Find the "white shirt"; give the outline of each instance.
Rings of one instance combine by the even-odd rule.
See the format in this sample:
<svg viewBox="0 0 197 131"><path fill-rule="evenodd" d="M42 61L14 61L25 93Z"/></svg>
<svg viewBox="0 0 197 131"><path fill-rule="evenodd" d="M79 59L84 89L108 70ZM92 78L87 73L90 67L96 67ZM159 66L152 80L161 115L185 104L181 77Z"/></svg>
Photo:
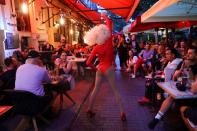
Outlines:
<svg viewBox="0 0 197 131"><path fill-rule="evenodd" d="M49 83L50 81L50 79L47 72L45 68L37 66L38 65L30 64L23 64L25 65L21 65L17 70L16 74L15 89L16 90L21 90L28 91L36 95L40 96L44 96L45 94L43 86L43 82Z"/></svg>
<svg viewBox="0 0 197 131"><path fill-rule="evenodd" d="M168 62L167 66L164 68L165 80L166 81L168 81L172 79L172 76L177 68L177 67L180 63L182 60L183 59L177 58L175 59L171 62Z"/></svg>

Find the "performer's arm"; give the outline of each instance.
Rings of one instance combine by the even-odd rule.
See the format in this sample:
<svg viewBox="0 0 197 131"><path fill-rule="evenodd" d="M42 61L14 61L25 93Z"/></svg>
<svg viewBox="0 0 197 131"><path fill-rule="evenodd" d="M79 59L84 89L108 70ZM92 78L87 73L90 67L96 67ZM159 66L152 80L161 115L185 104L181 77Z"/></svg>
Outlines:
<svg viewBox="0 0 197 131"><path fill-rule="evenodd" d="M110 30L111 34L112 32L112 20L110 19L109 18L106 13L102 13L101 15L106 22L106 24Z"/></svg>
<svg viewBox="0 0 197 131"><path fill-rule="evenodd" d="M88 58L87 62L86 60L86 65L92 68L92 69L96 71L97 69L92 63L92 61L96 54L95 51L95 49L93 49L89 57Z"/></svg>

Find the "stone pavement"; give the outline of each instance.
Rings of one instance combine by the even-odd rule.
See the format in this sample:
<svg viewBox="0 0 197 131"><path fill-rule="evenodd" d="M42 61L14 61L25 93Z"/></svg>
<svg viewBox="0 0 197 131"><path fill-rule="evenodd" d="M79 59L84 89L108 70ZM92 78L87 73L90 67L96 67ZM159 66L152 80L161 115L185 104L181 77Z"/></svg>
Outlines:
<svg viewBox="0 0 197 131"><path fill-rule="evenodd" d="M101 88L96 100L94 108L97 115L93 118L87 118L85 111L87 107L88 101L85 103L76 120L72 125L71 130L74 131L102 131L148 131L147 124L153 117L158 109L154 109L154 111L152 107L138 105L137 100L144 95L144 87L145 81L143 78L131 79L128 76L128 74L117 71L116 74L116 78L117 86L119 90L122 97L122 100L124 104L125 110L127 117L127 122L121 122L119 115L119 109L115 101L114 95L107 81L105 79ZM155 129L159 131L183 130L183 131L187 130L181 120L178 111L171 111L158 125Z"/></svg>
<svg viewBox="0 0 197 131"><path fill-rule="evenodd" d="M40 130L49 131L63 131L67 130L76 131L150 131L147 127L147 123L152 119L158 109L155 109L150 106L142 106L138 105L137 100L144 95L144 87L145 81L143 78L139 78L133 79L129 78L128 74L116 70L116 78L117 86L120 92L124 104L125 110L127 117L127 121L123 123L120 119L119 109L115 101L114 95L107 81L104 80L101 88L96 100L94 108L96 113L95 117L91 119L87 117L85 112L89 99L89 92L92 86L93 78L89 80L83 80L78 81L75 89L69 92L76 102L74 106L65 96L64 101L64 107L60 114L54 118L49 120L52 122L48 125L44 124L40 121L38 121L39 125L38 126ZM158 131L185 131L187 130L184 125L180 118L178 111L173 109L169 113L158 125L155 130ZM0 122L0 130L5 131L5 130L12 131L17 125L19 121L20 117L14 117ZM58 98L54 106L58 106ZM33 130L31 126L28 130Z"/></svg>

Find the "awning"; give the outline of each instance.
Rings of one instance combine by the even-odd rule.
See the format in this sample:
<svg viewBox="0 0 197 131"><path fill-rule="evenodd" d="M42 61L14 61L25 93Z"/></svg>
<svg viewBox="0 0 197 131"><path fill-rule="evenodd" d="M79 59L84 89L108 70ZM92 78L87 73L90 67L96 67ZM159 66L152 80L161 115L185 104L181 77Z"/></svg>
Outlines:
<svg viewBox="0 0 197 131"><path fill-rule="evenodd" d="M64 0L64 1L68 6L69 4L69 7L73 9L73 10L77 12L86 18L86 19L91 21L95 24L99 23L100 21L100 14L98 12L94 11L83 12L83 10L90 10L89 8L84 5L79 1L76 2L76 0Z"/></svg>
<svg viewBox="0 0 197 131"><path fill-rule="evenodd" d="M142 22L162 22L167 21L165 22L174 21L188 21L188 20L192 21L196 21L197 19L197 15L196 0L160 0L156 3L148 10L142 15Z"/></svg>
<svg viewBox="0 0 197 131"><path fill-rule="evenodd" d="M96 3L100 6L113 13L120 16L126 20L127 23L133 14L140 1L141 0L109 0L111 1L107 0L91 0L91 1Z"/></svg>
<svg viewBox="0 0 197 131"><path fill-rule="evenodd" d="M137 19L132 23L130 27L129 32L138 32L147 30L157 28L172 28L176 29L177 28L181 28L190 27L194 25L197 25L197 21L182 21L166 22L150 22L142 23L141 21L141 17L137 17Z"/></svg>

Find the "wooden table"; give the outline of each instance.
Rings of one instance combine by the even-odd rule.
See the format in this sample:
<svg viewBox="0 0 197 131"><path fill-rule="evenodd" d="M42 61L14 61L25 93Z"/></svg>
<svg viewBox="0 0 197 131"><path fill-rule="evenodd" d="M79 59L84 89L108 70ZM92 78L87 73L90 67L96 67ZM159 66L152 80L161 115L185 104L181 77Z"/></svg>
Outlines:
<svg viewBox="0 0 197 131"><path fill-rule="evenodd" d="M157 85L165 91L175 99L190 99L197 98L197 94L193 94L190 90L183 91L179 91L176 87L176 82L172 81L168 81L170 82L158 82Z"/></svg>
<svg viewBox="0 0 197 131"><path fill-rule="evenodd" d="M90 54L81 54L82 57L86 58L90 56Z"/></svg>
<svg viewBox="0 0 197 131"><path fill-rule="evenodd" d="M72 62L78 62L76 63L80 62L78 63L82 62L85 62L86 60L86 58L71 58L66 60Z"/></svg>
<svg viewBox="0 0 197 131"><path fill-rule="evenodd" d="M55 51L39 51L39 53L53 53Z"/></svg>
<svg viewBox="0 0 197 131"><path fill-rule="evenodd" d="M73 98L66 92L70 90L69 86L68 88L66 84L66 83L63 82L63 83L60 81L53 81L50 83L52 87L52 91L53 89L56 93L57 91L57 97L56 95L55 100L59 95L60 101L60 106L59 110L60 112L63 108L63 103L64 99L63 99L65 95L73 104L77 103L73 100Z"/></svg>

